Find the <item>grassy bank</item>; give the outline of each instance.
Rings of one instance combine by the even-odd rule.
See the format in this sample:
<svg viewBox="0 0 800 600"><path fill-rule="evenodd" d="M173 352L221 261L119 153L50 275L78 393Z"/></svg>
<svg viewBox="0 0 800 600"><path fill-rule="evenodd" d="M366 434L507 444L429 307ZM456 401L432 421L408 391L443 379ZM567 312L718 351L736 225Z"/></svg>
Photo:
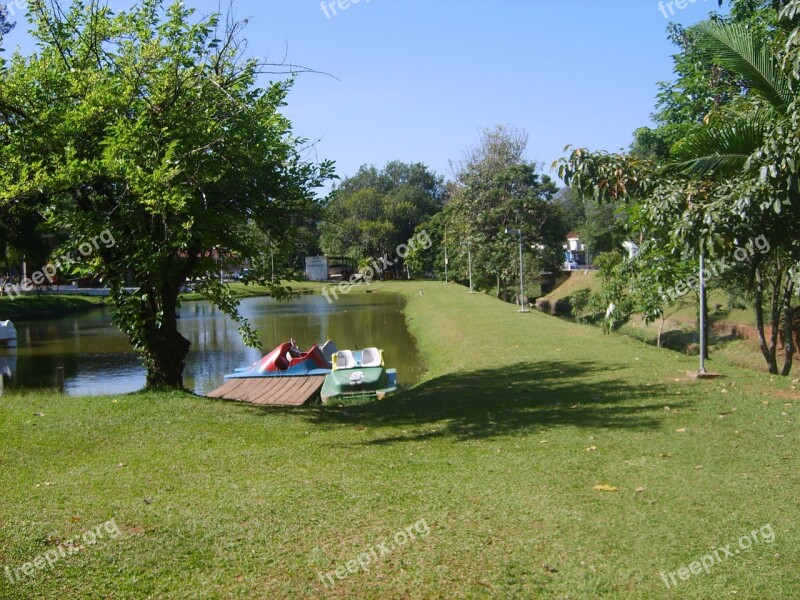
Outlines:
<svg viewBox="0 0 800 600"><path fill-rule="evenodd" d="M5 296L0 298L0 319L27 320L42 318L52 318L72 313L84 311L103 306L106 299L97 297L81 296L26 295L12 298Z"/></svg>
<svg viewBox="0 0 800 600"><path fill-rule="evenodd" d="M269 288L263 286L252 284L246 285L240 282L231 282L229 286L233 295L237 298L264 297L270 296ZM301 294L316 293L326 284L305 281L285 281L284 284L292 289L296 293ZM188 292L181 295L181 300L186 301L197 301L205 299L200 294Z"/></svg>
<svg viewBox="0 0 800 600"><path fill-rule="evenodd" d="M80 312L105 305L107 298L89 296L57 295L25 295L13 297L4 296L0 298L0 319L25 320L44 318L54 318L68 314ZM261 297L270 295L266 287L254 285L246 285L237 282L230 284L234 296L238 298ZM323 285L310 282L294 282L285 282L296 292L302 294L318 292ZM182 301L191 301L204 299L198 294L188 293L181 296Z"/></svg>
<svg viewBox="0 0 800 600"><path fill-rule="evenodd" d="M0 403L0 568L16 568L113 518L120 531L15 583L0 576L0 597L227 598L478 598L483 597L662 598L668 591L660 573L675 573L674 597L794 598L800 585L800 541L797 413L800 395L790 381L717 363L725 379L697 383L684 379L695 360L537 313L517 314L514 306L443 283L386 283L372 288L406 294L408 318L429 371L415 389L373 405L340 409L274 410L181 395L141 394L109 398L3 397ZM693 561L728 546L708 572L689 573ZM752 547L735 555L740 539L756 531ZM320 573L332 573L333 585L324 583Z"/></svg>

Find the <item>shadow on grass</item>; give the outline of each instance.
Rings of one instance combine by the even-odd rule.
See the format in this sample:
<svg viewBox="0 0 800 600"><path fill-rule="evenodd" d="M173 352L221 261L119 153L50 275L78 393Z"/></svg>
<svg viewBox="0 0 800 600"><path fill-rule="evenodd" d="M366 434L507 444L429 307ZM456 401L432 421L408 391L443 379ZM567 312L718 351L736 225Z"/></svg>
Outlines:
<svg viewBox="0 0 800 600"><path fill-rule="evenodd" d="M693 329L676 329L662 333L661 347L667 349L691 355L699 355L699 333ZM745 338L743 335L736 331L734 327L727 331L721 331L717 329L711 329L709 333L709 346L711 351L722 348L731 343ZM657 345L657 339L650 339L645 342L652 346Z"/></svg>
<svg viewBox="0 0 800 600"><path fill-rule="evenodd" d="M608 366L590 362L578 364L545 361L534 363L520 363L501 368L453 374L434 379L383 401L361 406L317 410L306 416L316 424L358 424L374 428L404 426L438 426L434 431L373 440L370 444L380 444L436 437L453 437L457 439L473 439L526 433L535 428L562 426L654 429L660 427L664 400L658 400L659 388L632 385L620 379L604 378L610 371Z"/></svg>

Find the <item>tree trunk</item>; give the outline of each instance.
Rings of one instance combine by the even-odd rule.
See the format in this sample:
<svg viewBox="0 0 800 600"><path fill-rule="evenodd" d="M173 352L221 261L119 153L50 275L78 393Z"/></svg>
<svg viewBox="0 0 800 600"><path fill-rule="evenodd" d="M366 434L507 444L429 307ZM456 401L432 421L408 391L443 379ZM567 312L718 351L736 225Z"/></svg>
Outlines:
<svg viewBox="0 0 800 600"><path fill-rule="evenodd" d="M160 304L163 311L160 324L156 322L156 311L149 311L146 329L146 351L150 359L147 366L146 387L152 389L183 389L183 373L185 366L185 362L191 343L181 335L177 328L177 306L178 288L167 287L158 294L161 300Z"/></svg>
<svg viewBox="0 0 800 600"><path fill-rule="evenodd" d="M662 316L658 332L657 341L657 348L661 348L663 330L665 325L666 317Z"/></svg>
<svg viewBox="0 0 800 600"><path fill-rule="evenodd" d="M776 271L773 277L772 286L771 324L772 328L770 339L770 352L776 365L776 374L777 372L777 350L778 340L781 324L781 315L783 304L781 301L781 295L783 284L783 278L784 270L780 263L780 260L776 260Z"/></svg>
<svg viewBox="0 0 800 600"><path fill-rule="evenodd" d="M796 350L794 346L793 334L794 324L794 309L792 306L792 297L794 290L794 283L790 275L787 279L784 291L783 302L784 324L785 348L785 359L781 375L785 377L790 374L793 364L793 357Z"/></svg>
<svg viewBox="0 0 800 600"><path fill-rule="evenodd" d="M759 346L766 361L771 374L778 374L778 369L775 348L770 349L766 341L764 326L764 313L763 309L764 287L764 276L762 267L760 265L756 270L756 286L754 298L754 306L758 336Z"/></svg>

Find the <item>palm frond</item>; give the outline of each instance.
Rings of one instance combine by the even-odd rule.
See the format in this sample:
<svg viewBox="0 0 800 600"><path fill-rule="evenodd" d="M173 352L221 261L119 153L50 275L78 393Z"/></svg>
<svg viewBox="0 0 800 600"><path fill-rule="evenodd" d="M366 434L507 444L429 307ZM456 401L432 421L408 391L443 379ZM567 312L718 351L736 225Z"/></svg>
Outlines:
<svg viewBox="0 0 800 600"><path fill-rule="evenodd" d="M776 110L785 115L793 99L789 79L781 69L776 55L763 40L759 39L754 33L740 24L726 24L710 22L697 25L691 29L697 34L697 43L700 50L720 65L742 78L751 90L763 98Z"/></svg>
<svg viewBox="0 0 800 600"><path fill-rule="evenodd" d="M696 178L727 177L743 170L748 159L764 143L774 112L761 110L742 114L730 112L726 120L701 128L678 145L674 150L675 161L664 169L665 173Z"/></svg>

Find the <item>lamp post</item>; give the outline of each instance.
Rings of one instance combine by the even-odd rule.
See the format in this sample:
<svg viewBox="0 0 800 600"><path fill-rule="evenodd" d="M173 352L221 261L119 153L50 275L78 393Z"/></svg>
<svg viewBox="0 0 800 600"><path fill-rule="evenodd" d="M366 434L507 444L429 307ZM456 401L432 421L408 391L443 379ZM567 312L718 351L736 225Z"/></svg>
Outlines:
<svg viewBox="0 0 800 600"><path fill-rule="evenodd" d="M505 228L505 233L509 235L518 235L519 237L520 274L520 308L518 312L525 313L531 312L525 308L524 301L524 274L523 251L522 231L521 230Z"/></svg>
<svg viewBox="0 0 800 600"><path fill-rule="evenodd" d="M705 276L705 260L704 253L701 249L699 268L700 290L700 362L698 372L699 377L708 374L705 365L705 360L707 351L706 344L706 324L707 302L707 296Z"/></svg>
<svg viewBox="0 0 800 600"><path fill-rule="evenodd" d="M444 253L445 275L445 283L448 284L448 265L447 240L447 230L445 226L444 235Z"/></svg>
<svg viewBox="0 0 800 600"><path fill-rule="evenodd" d="M474 294L473 287L472 271L471 250L471 242L462 242L461 246L466 246L468 250L468 262L469 284L469 294Z"/></svg>

